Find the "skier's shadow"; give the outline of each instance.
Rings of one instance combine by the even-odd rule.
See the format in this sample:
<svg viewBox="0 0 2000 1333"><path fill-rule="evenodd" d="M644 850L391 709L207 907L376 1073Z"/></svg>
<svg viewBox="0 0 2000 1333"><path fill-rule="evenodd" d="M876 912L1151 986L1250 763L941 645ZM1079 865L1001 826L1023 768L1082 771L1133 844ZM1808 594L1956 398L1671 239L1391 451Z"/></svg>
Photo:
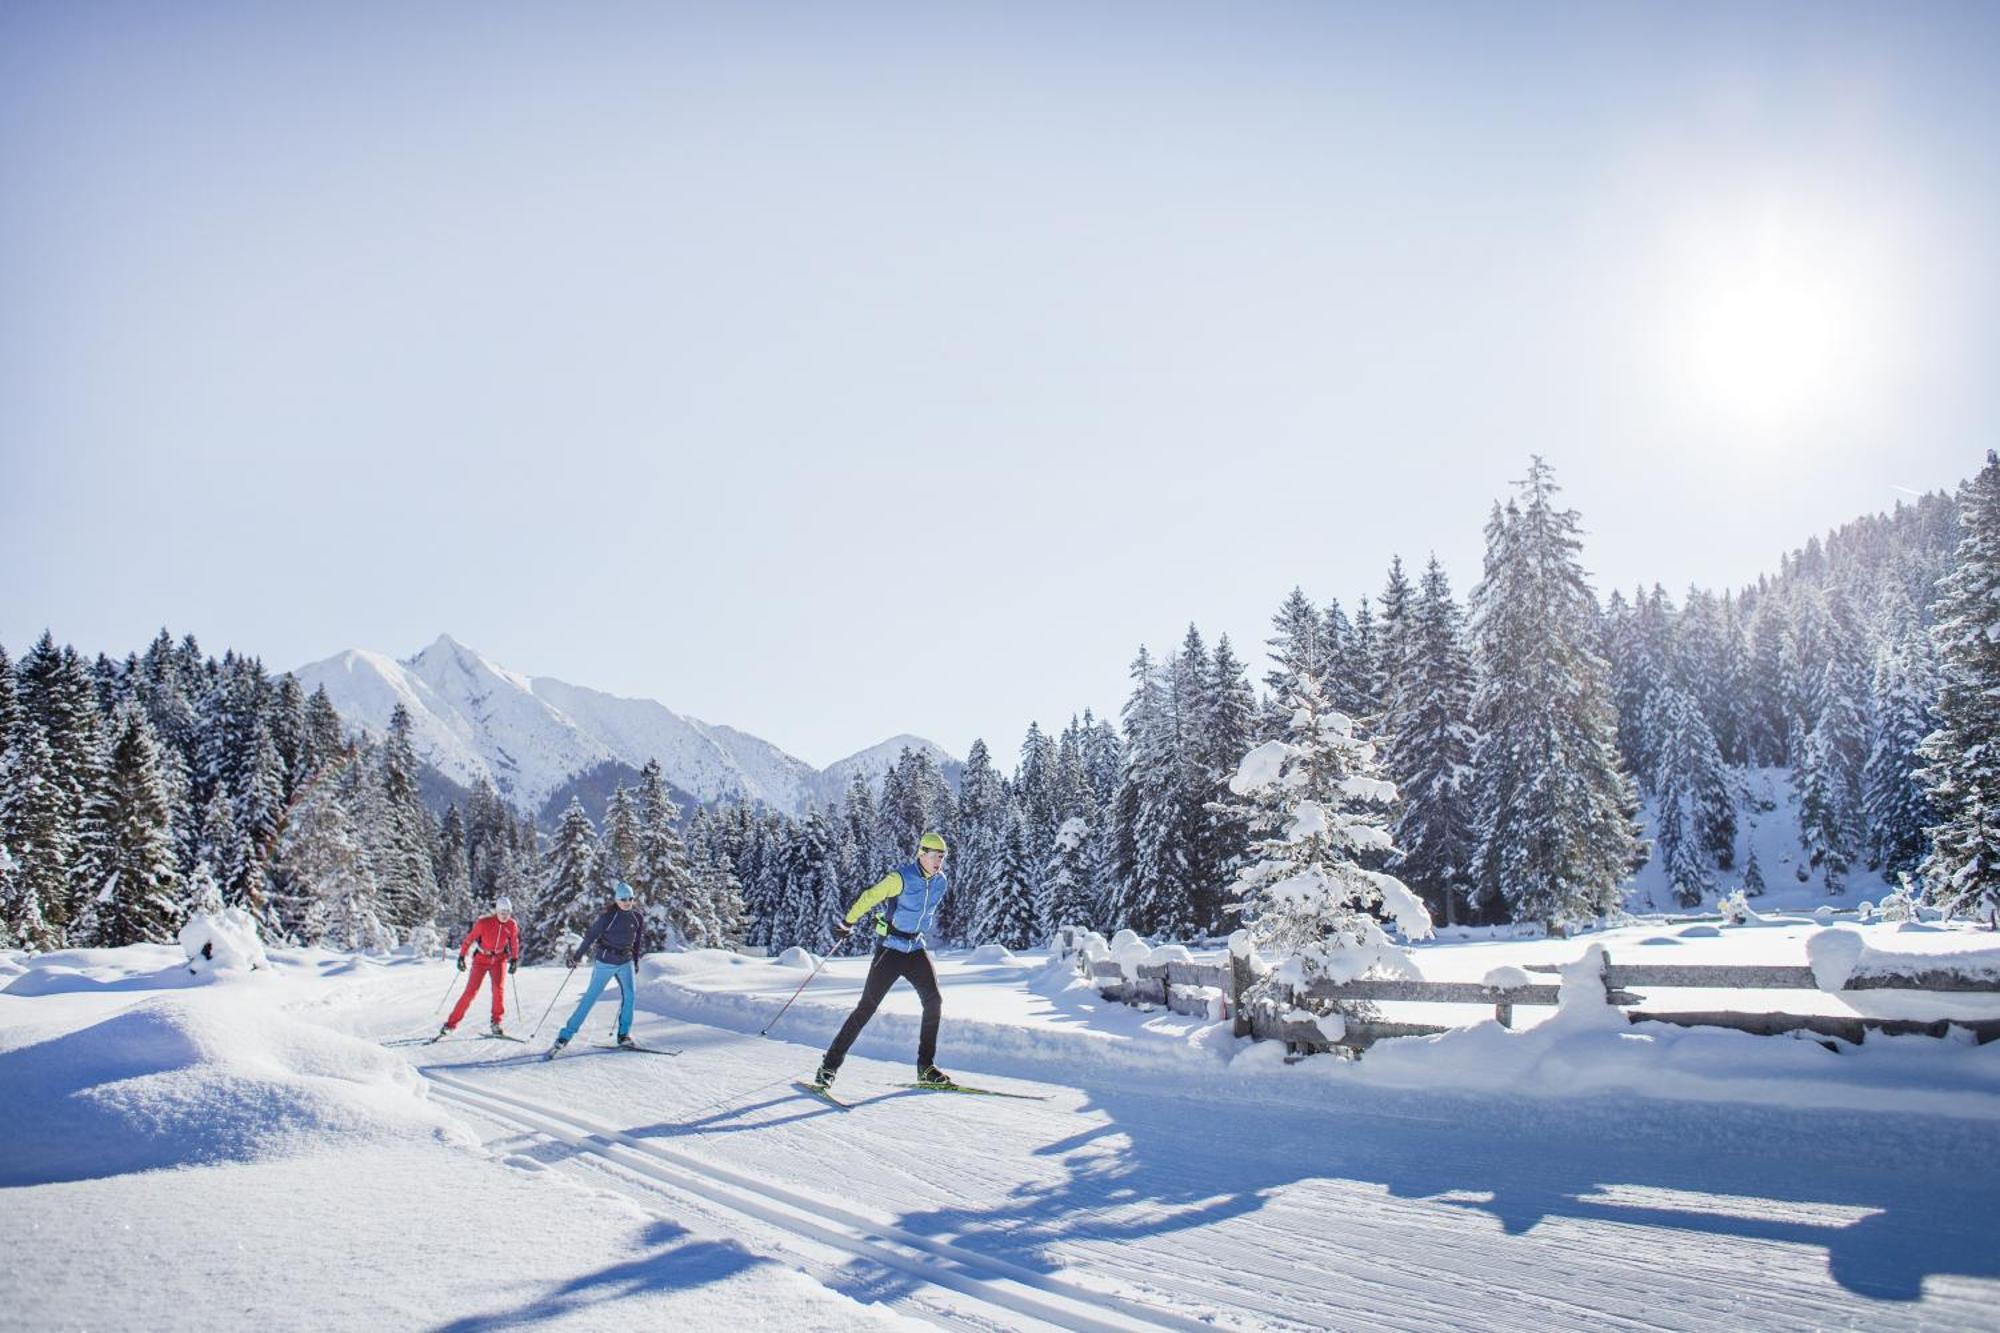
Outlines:
<svg viewBox="0 0 2000 1333"><path fill-rule="evenodd" d="M631 1128L624 1132L635 1138L666 1138L752 1131L767 1131L777 1127L827 1117L849 1114L852 1110L907 1094L902 1092L882 1093L849 1101L846 1110L829 1105L811 1095L787 1089L760 1100L727 1106L685 1120L663 1121ZM793 1113L780 1115L763 1114L787 1106L797 1107Z"/></svg>
<svg viewBox="0 0 2000 1333"><path fill-rule="evenodd" d="M1588 1222L1594 1261L1610 1269L1623 1261L1615 1223L1654 1229L1671 1254L1676 1234L1822 1247L1829 1278L1851 1294L1881 1301L1918 1301L1930 1275L2000 1278L2000 1202L1984 1127L1975 1122L1917 1115L1730 1106L1722 1115L1696 1104L1609 1097L1583 1102L1398 1093L1322 1081L1252 1098L1241 1082L1216 1083L1208 1096L1101 1088L1082 1110L1102 1120L1033 1151L1060 1171L1033 1173L999 1204L925 1208L899 1217L901 1227L1045 1273L1084 1264L1122 1241L1152 1243L1163 1258L1175 1252L1162 1236L1224 1225L1285 1198L1289 1215L1343 1216L1314 1202L1360 1201L1352 1217L1369 1217L1382 1192L1411 1205L1390 1211L1398 1227L1436 1229L1443 1218L1469 1213L1491 1218L1504 1241L1483 1241L1504 1257L1518 1237L1522 1271L1554 1264L1577 1243L1534 1235L1550 1219ZM856 1284L874 1298L893 1299L914 1285L900 1273L856 1273ZM1712 1239L1696 1245L1723 1284L1736 1275ZM1329 1230L1323 1251L1331 1262L1347 1256L1357 1238ZM1644 1299L1661 1299L1687 1277L1674 1272ZM1313 1257L1321 1243L1306 1238L1298 1253Z"/></svg>
<svg viewBox="0 0 2000 1333"><path fill-rule="evenodd" d="M655 1221L639 1242L647 1252L558 1283L539 1297L515 1309L486 1314L469 1315L435 1327L434 1333L472 1333L517 1327L583 1314L597 1303L656 1292L686 1291L726 1280L750 1268L776 1262L749 1252L735 1242L695 1239L687 1229L667 1221Z"/></svg>

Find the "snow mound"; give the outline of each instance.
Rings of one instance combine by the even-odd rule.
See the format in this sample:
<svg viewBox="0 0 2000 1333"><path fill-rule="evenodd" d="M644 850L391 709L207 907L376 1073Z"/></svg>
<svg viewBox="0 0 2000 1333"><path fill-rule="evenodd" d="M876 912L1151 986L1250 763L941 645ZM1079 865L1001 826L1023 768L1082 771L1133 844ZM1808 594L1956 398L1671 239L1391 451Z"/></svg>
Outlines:
<svg viewBox="0 0 2000 1333"><path fill-rule="evenodd" d="M779 966L810 971L819 967L820 961L812 953L800 946L793 946L786 949L773 961Z"/></svg>
<svg viewBox="0 0 2000 1333"><path fill-rule="evenodd" d="M1536 984L1536 979L1532 974L1517 966L1506 965L1493 968L1487 973L1482 981L1485 986L1495 989L1514 989Z"/></svg>
<svg viewBox="0 0 2000 1333"><path fill-rule="evenodd" d="M1717 926L1710 924L1692 924L1677 932L1680 937L1685 939L1716 938L1721 935L1721 931Z"/></svg>
<svg viewBox="0 0 2000 1333"><path fill-rule="evenodd" d="M995 944L984 944L971 951L966 960L969 964L1010 964L1017 961L1015 955L1003 945Z"/></svg>
<svg viewBox="0 0 2000 1333"><path fill-rule="evenodd" d="M78 992L109 991L167 990L204 985L209 978L192 975L180 950L170 945L135 945L120 949L76 949L23 957L22 964L0 989L0 993L15 997L34 997Z"/></svg>
<svg viewBox="0 0 2000 1333"><path fill-rule="evenodd" d="M179 933L179 942L187 958L190 972L200 975L228 975L270 968L258 929L250 916L241 909L231 907L215 912L196 912Z"/></svg>
<svg viewBox="0 0 2000 1333"><path fill-rule="evenodd" d="M405 1062L372 1043L299 1021L266 1007L263 994L233 987L156 997L87 1026L0 1052L0 1122L9 1125L9 1150L0 1156L0 1187L90 1179L183 1165L270 1158L326 1146L329 1139L376 1140L435 1138L471 1144L477 1139L428 1103L421 1078Z"/></svg>
<svg viewBox="0 0 2000 1333"><path fill-rule="evenodd" d="M749 960L728 950L709 948L698 948L676 951L666 951L648 954L641 962L640 971L641 979L698 975L722 967L741 964Z"/></svg>
<svg viewBox="0 0 2000 1333"><path fill-rule="evenodd" d="M1916 976L1935 971L1947 971L1989 980L2000 980L2000 947L1976 948L1952 948L1961 938L1902 922L1870 927L1868 936L1853 927L1822 930L1807 941L1808 960L1821 990L1841 990L1859 977ZM1934 945L1928 948L1890 948L1870 942L1870 935L1877 939L1894 939L1908 945Z"/></svg>
<svg viewBox="0 0 2000 1333"><path fill-rule="evenodd" d="M1131 969L1150 962L1154 947L1145 939L1125 930L1118 933L1111 945L1111 959L1116 962L1130 974Z"/></svg>
<svg viewBox="0 0 2000 1333"><path fill-rule="evenodd" d="M1190 952L1185 946L1178 944L1164 944L1156 947L1150 951L1146 960L1151 965L1163 965L1169 963L1193 963L1193 958Z"/></svg>

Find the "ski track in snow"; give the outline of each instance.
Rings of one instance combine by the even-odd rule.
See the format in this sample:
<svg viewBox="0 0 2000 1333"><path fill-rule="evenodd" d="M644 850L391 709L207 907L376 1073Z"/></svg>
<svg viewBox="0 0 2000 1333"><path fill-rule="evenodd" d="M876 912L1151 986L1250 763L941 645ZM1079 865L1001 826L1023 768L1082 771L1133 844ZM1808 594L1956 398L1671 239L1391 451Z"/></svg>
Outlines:
<svg viewBox="0 0 2000 1333"><path fill-rule="evenodd" d="M853 1111L817 1107L785 1086L817 1053L653 1013L648 1036L688 1051L672 1068L598 1067L564 1083L515 1068L423 1067L446 1102L782 1230L840 1248L893 1276L843 1277L850 1294L905 1301L915 1285L937 1285L1060 1327L1130 1327L1129 1321L1235 1327L1577 1329L1900 1327L1990 1327L1994 1284L1950 1275L1994 1273L1962 1258L1982 1248L1992 1208L1916 1213L1921 1185L1871 1195L1886 1162L1813 1151L1813 1135L1883 1134L1884 1118L1709 1107L1525 1107L1440 1097L1364 1096L1350 1107L1325 1088L1268 1098L1239 1085L1234 1106L1168 1088L1079 1089L1029 1084L1053 1103L934 1097L890 1088L908 1074L857 1054L839 1085ZM1971 1149L1968 1126L1909 1124L1909 1145ZM915 1116L919 1158L883 1151L882 1136ZM1766 1152L1734 1137L1768 1132L1799 1145ZM1868 1177L1862 1188L1813 1179L1818 1170ZM1035 1301L1083 1301L1084 1312L1047 1313ZM1928 1274L1912 1253L1928 1245L1943 1256ZM653 1143L663 1136L699 1142L699 1154Z"/></svg>
<svg viewBox="0 0 2000 1333"><path fill-rule="evenodd" d="M789 1041L757 1038L686 990L645 986L635 1037L684 1052L679 1059L538 1059L539 1051L468 1038L383 1052L425 1079L412 1087L468 1145L429 1151L463 1159L465 1186L498 1167L514 1191L611 1191L660 1226L731 1239L730 1264L759 1264L829 1303L812 1317L909 1318L960 1328L1617 1329L2000 1329L2000 1210L1988 1148L1992 1121L1912 1112L1668 1100L1621 1094L1543 1098L1362 1086L1327 1065L1151 1069L1038 1047L989 1047L951 1015L977 1003L949 987L942 1063L969 1082L1049 1096L1046 1102L942 1096L896 1088L910 1078L909 1028L884 1022L863 1035L837 1087L854 1109L829 1109L787 1086L818 1058L816 1019ZM435 1030L442 965L302 959L280 963L284 1014L379 1042ZM7 1003L114 1014L132 1001L108 989ZM75 1189L116 1199L124 1178L20 1196L40 1217ZM529 1014L541 1015L560 973L524 968ZM562 1310L593 1328L634 1308L616 1299ZM330 1325L357 1326L361 1304L324 1310ZM585 1024L584 1041L609 1028L609 999ZM570 1262L567 1250L537 1255L543 1269Z"/></svg>

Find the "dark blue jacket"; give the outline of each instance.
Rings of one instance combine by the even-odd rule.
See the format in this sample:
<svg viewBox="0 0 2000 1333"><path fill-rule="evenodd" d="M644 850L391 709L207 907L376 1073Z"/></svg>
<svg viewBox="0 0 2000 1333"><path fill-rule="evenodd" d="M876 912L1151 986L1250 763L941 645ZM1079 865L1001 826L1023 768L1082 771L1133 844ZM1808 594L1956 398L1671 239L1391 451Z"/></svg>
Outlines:
<svg viewBox="0 0 2000 1333"><path fill-rule="evenodd" d="M588 929L578 947L579 954L591 956L597 961L613 965L635 962L646 952L644 919L642 911L636 907L627 909L610 906L603 909Z"/></svg>

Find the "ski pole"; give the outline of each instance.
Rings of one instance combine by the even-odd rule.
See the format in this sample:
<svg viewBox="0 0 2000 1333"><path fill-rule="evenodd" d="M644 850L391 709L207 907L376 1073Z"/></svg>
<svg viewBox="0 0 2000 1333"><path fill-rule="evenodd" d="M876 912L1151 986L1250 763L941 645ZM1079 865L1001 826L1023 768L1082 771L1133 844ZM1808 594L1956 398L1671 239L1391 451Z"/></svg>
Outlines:
<svg viewBox="0 0 2000 1333"><path fill-rule="evenodd" d="M775 1026L784 1013L803 991L824 965L825 959L821 958L800 986L758 1034L760 1036L766 1036L770 1029Z"/></svg>
<svg viewBox="0 0 2000 1333"><path fill-rule="evenodd" d="M433 1018L442 1009L446 1000L450 997L457 985L455 973L448 977L448 984L444 994L433 1008Z"/></svg>
<svg viewBox="0 0 2000 1333"><path fill-rule="evenodd" d="M521 1002L518 977L511 974L507 977L508 985L503 1012L505 1016L514 1017L522 1016L523 1006Z"/></svg>
<svg viewBox="0 0 2000 1333"><path fill-rule="evenodd" d="M537 1023L535 1028L529 1035L530 1040L537 1036L541 1027L545 1022L570 978L574 973L578 964L572 964L551 1000L542 1017Z"/></svg>

